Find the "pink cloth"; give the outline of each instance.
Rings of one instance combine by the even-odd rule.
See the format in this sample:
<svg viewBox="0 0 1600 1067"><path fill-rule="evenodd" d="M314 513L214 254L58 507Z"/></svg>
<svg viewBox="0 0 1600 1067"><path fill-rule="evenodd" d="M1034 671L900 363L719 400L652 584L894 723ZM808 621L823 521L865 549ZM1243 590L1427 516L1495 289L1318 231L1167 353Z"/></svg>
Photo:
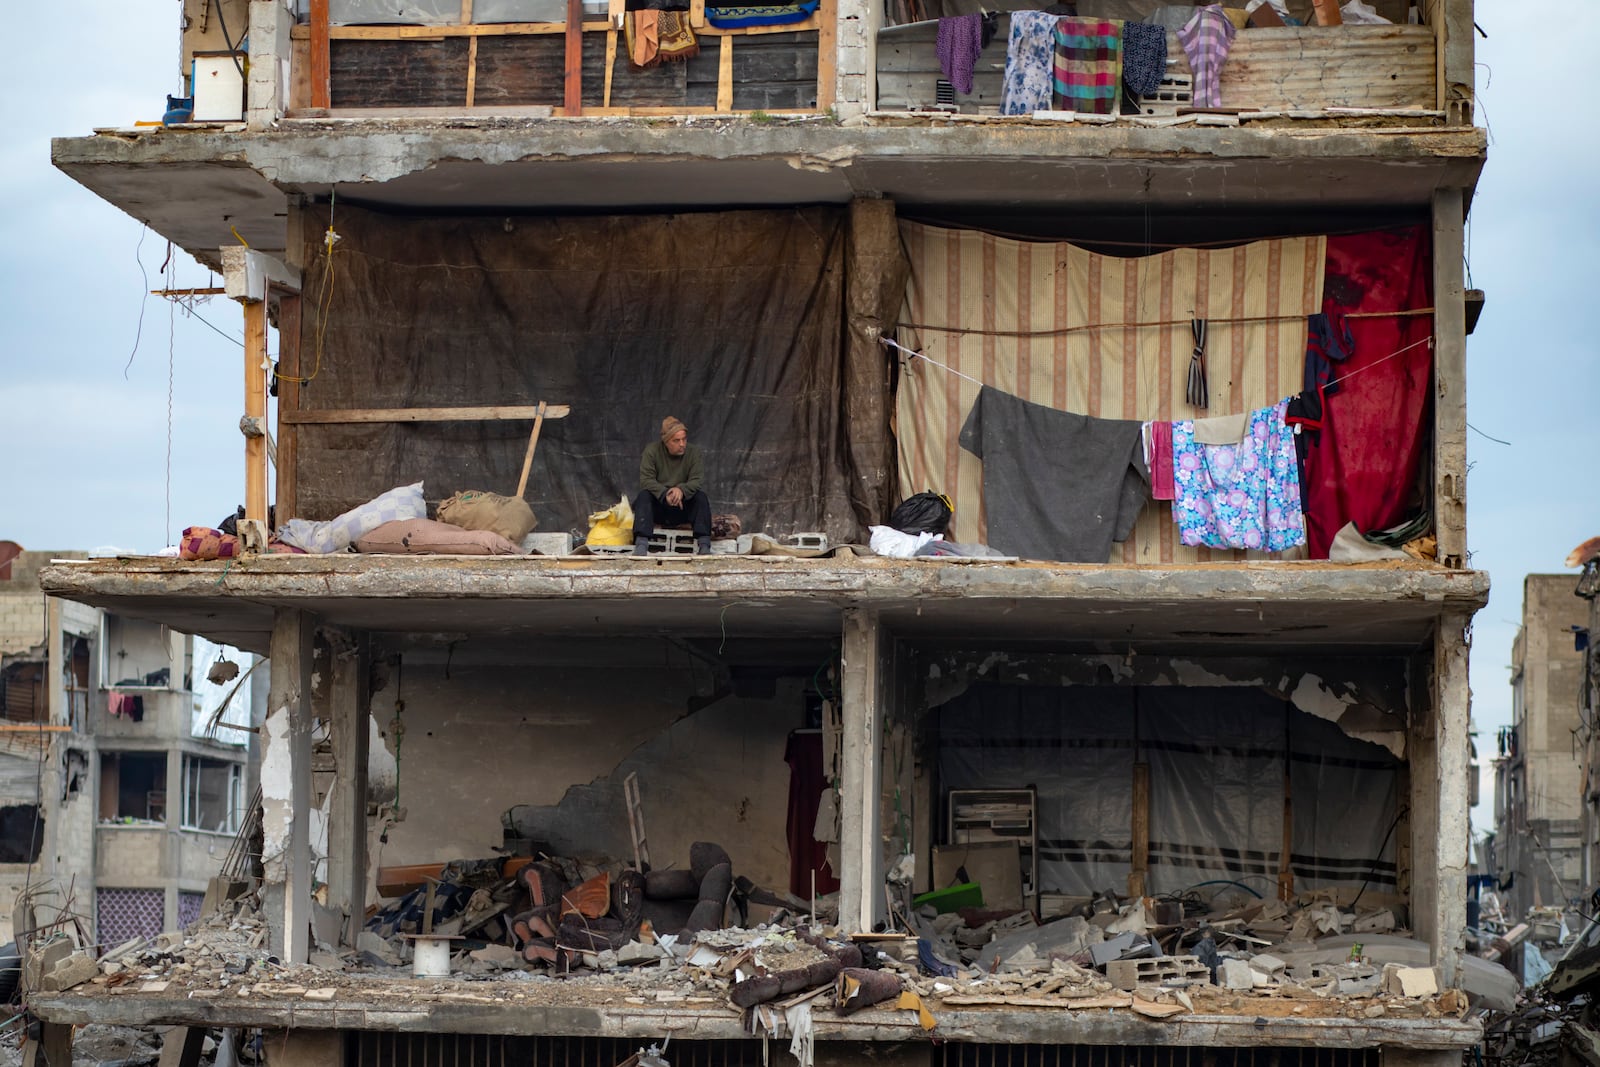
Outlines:
<svg viewBox="0 0 1600 1067"><path fill-rule="evenodd" d="M1150 469L1153 499L1168 501L1175 499L1173 459L1172 423L1159 421L1150 423L1151 449Z"/></svg>

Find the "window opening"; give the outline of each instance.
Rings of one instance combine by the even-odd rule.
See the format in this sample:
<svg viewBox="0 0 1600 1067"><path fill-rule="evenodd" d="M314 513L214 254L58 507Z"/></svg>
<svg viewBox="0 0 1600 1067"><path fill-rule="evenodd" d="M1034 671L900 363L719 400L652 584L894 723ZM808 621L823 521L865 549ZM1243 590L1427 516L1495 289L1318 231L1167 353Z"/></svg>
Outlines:
<svg viewBox="0 0 1600 1067"><path fill-rule="evenodd" d="M101 754L101 822L125 825L160 825L166 822L167 758L165 753L145 753L124 752Z"/></svg>
<svg viewBox="0 0 1600 1067"><path fill-rule="evenodd" d="M237 763L201 757L185 756L182 826L186 829L232 834L238 832L242 803L242 767Z"/></svg>

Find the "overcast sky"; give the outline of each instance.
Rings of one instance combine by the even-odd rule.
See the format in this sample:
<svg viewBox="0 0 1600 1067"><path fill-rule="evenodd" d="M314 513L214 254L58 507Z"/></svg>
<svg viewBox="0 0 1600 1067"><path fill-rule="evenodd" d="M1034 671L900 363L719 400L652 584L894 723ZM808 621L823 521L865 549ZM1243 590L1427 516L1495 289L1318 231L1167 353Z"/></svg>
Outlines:
<svg viewBox="0 0 1600 1067"><path fill-rule="evenodd" d="M166 242L50 167L49 138L161 117L166 92L177 93L177 4L170 0L14 5L15 50L0 76L10 118L0 150L0 221L0 501L0 536L32 549L159 549L188 524L215 524L243 500L240 315L236 306L217 298L198 311L208 324L144 293L161 285ZM1488 293L1487 311L1469 345L1469 420L1482 434L1469 435L1469 540L1473 565L1491 572L1495 593L1476 621L1472 670L1480 755L1492 756L1494 732L1511 714L1507 669L1525 573L1558 570L1571 547L1600 531L1600 419L1600 359L1587 313L1597 308L1584 267L1600 249L1600 119L1569 82L1589 64L1590 35L1550 29L1590 25L1594 0L1549 0L1530 24L1523 4L1479 4L1478 119L1492 131L1491 157L1473 205L1469 246L1472 283ZM208 273L177 252L167 280L176 287L207 285Z"/></svg>

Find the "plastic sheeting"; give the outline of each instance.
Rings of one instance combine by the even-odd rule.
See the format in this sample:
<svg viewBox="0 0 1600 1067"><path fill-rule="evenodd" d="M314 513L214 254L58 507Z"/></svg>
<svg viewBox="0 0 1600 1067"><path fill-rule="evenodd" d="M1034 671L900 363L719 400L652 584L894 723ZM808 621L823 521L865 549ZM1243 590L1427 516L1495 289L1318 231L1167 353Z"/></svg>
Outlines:
<svg viewBox="0 0 1600 1067"><path fill-rule="evenodd" d="M903 276L888 272L891 287L861 276L898 254L893 224L851 226L852 213L835 208L602 217L393 218L340 205L333 226L340 236L331 260L320 254L326 211L309 218L299 366L311 380L299 390L305 409L568 404L572 414L543 426L526 495L544 531L579 528L589 513L637 490L639 456L669 413L683 419L704 454L712 509L739 514L747 531L824 531L836 542L851 542L883 506L887 469L887 383L882 352L854 335L893 313ZM298 427L297 508L305 518L328 518L395 484L423 480L430 503L466 488L510 493L517 484L531 423L509 422L305 425Z"/></svg>
<svg viewBox="0 0 1600 1067"><path fill-rule="evenodd" d="M939 789L1037 788L1040 883L1044 891L1078 895L1124 888L1131 861L1132 767L1140 757L1150 766L1150 892L1170 894L1212 879L1239 880L1270 896L1282 857L1286 756L1292 807L1291 867L1298 889L1369 883L1376 890L1396 885L1394 825L1401 763L1380 746L1349 738L1332 725L1256 690L1240 688L1017 687L980 683L937 710Z"/></svg>

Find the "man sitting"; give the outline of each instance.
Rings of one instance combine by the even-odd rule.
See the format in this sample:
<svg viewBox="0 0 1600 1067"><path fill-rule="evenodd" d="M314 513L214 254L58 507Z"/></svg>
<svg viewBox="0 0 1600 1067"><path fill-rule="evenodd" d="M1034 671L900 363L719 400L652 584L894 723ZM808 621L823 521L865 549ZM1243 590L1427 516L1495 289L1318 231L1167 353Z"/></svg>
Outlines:
<svg viewBox="0 0 1600 1067"><path fill-rule="evenodd" d="M699 554L710 554L711 506L703 488L703 463L700 448L688 444L686 424L672 416L663 419L660 440L645 447L640 464L640 490L632 502L634 518L635 556L648 555L648 539L657 527L670 528L687 524L692 526Z"/></svg>

